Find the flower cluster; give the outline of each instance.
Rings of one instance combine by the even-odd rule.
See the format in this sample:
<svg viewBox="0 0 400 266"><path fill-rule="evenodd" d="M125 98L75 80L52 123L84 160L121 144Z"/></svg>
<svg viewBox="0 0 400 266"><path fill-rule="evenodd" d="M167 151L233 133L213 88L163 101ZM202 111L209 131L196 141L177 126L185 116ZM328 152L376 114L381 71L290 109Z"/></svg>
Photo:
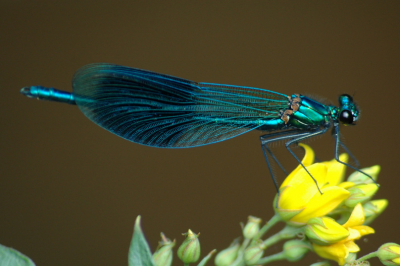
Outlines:
<svg viewBox="0 0 400 266"><path fill-rule="evenodd" d="M320 257L336 261L339 265L343 265L356 257L349 255L361 251L355 241L366 235L374 233L374 229L368 226L387 206L387 200L371 200L372 196L376 193L379 187L375 182L380 170L380 166L374 166L362 170L371 176L374 180L358 172L352 174L347 181L344 181L345 171L345 165L334 160L326 162L314 163L314 152L308 145L300 144L306 152L302 162L314 180L310 176L304 168L300 165L285 179L275 200L274 207L280 218L290 226L304 228L304 232L313 249ZM341 154L339 160L347 164L348 154Z"/></svg>
<svg viewBox="0 0 400 266"><path fill-rule="evenodd" d="M329 260L335 261L340 265L369 265L367 260L376 256L385 265L400 265L400 245L393 243L383 244L378 250L357 259L360 248L355 242L364 236L375 233L374 229L370 226L371 222L381 214L388 205L387 199L372 200L379 187L376 181L380 170L380 166L373 166L351 174L345 181L345 174L346 166L336 160L314 163L314 152L308 145L298 144L305 149L305 155L301 163L283 182L273 202L275 214L268 222L263 225L261 219L250 215L246 224L242 226L242 237L235 239L229 247L219 252L215 258L215 265L222 266L262 265L281 260L293 262L299 261L310 251L314 252L320 257L326 260L312 264L312 266L330 266ZM145 254L150 254L149 249L143 250L146 245L144 237L137 222L131 246L130 266L139 265L139 257L141 264L157 266L171 266L174 243L163 235L157 251L150 258L146 258ZM189 230L177 253L179 259L186 265L197 262L200 258L200 243L198 239L199 235ZM286 241L281 252L265 256L265 250L283 240ZM279 222L285 222L285 227L277 233L264 238L265 233ZM203 266L208 262L215 251L214 249L199 262L197 266ZM341 162L348 163L348 154L343 154L338 157Z"/></svg>

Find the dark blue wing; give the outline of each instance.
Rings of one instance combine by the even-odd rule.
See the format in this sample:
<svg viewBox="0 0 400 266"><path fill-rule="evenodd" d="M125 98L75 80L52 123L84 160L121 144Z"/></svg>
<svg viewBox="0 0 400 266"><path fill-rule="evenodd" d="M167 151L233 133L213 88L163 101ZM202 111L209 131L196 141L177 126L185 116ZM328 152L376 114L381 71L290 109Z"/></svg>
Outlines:
<svg viewBox="0 0 400 266"><path fill-rule="evenodd" d="M138 69L115 65L98 63L87 65L76 72L73 81L73 93L77 104L83 113L95 123L115 134L133 142L156 147L173 148L181 148L192 147L214 143L234 137L257 128L261 126L258 120L274 119L279 117L279 111L287 108L288 101L286 95L262 89L207 83L198 83L175 77Z"/></svg>

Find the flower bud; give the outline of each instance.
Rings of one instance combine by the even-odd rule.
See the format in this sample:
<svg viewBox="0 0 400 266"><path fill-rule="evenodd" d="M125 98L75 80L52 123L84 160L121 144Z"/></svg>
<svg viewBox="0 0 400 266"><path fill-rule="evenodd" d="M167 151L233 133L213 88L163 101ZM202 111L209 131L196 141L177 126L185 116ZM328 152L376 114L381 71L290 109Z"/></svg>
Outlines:
<svg viewBox="0 0 400 266"><path fill-rule="evenodd" d="M309 242L298 240L292 240L285 242L285 243L283 247L283 251L287 260L291 262L295 262L301 260L307 252L311 250L311 248L309 244Z"/></svg>
<svg viewBox="0 0 400 266"><path fill-rule="evenodd" d="M256 242L252 244L247 248L246 249L244 253L244 260L247 266L248 265L253 265L257 263L259 259L261 259L264 253L264 251L267 247L264 243L260 241L261 242Z"/></svg>
<svg viewBox="0 0 400 266"><path fill-rule="evenodd" d="M172 262L173 254L172 249L175 245L175 239L173 242L169 239L165 237L165 236L162 232L161 235L161 240L157 249L153 255L154 256L152 256L156 266L170 266Z"/></svg>
<svg viewBox="0 0 400 266"><path fill-rule="evenodd" d="M354 172L348 177L348 181L358 184L364 183L365 184L374 183L369 177L357 171L355 172ZM374 180L375 182L377 179L377 177L380 171L380 166L378 165L376 165L371 167L360 169L360 170L371 176Z"/></svg>
<svg viewBox="0 0 400 266"><path fill-rule="evenodd" d="M400 245L399 245L395 243L386 243L379 248L377 252L377 255L381 262L385 265L400 265Z"/></svg>
<svg viewBox="0 0 400 266"><path fill-rule="evenodd" d="M364 224L367 225L368 225L383 212L386 208L388 204L388 200L384 199L381 199L377 200L373 200L366 203L363 206L365 214L365 220Z"/></svg>
<svg viewBox="0 0 400 266"><path fill-rule="evenodd" d="M188 233L182 234L187 236L187 237L181 245L178 250L177 254L180 259L186 264L193 263L197 262L200 256L200 243L198 239L199 234L194 234L189 228Z"/></svg>
<svg viewBox="0 0 400 266"><path fill-rule="evenodd" d="M333 219L328 217L316 217L309 220L305 229L305 233L308 238L314 243L320 245L330 245L344 239L349 236L349 231L345 228L339 224Z"/></svg>
<svg viewBox="0 0 400 266"><path fill-rule="evenodd" d="M248 218L248 222L247 223L243 229L243 234L246 239L252 239L257 234L259 230L259 226L262 220L259 218L253 216L249 216Z"/></svg>
<svg viewBox="0 0 400 266"><path fill-rule="evenodd" d="M223 250L218 253L215 259L215 265L220 266L228 266L232 264L236 259L238 255L238 252L240 248L240 244L238 240L239 239L235 239L228 248L227 248Z"/></svg>
<svg viewBox="0 0 400 266"><path fill-rule="evenodd" d="M359 203L363 203L371 199L373 196L377 191L379 187L375 184L373 183L369 183L371 184L360 184L350 188L347 190L350 192L350 196L345 200L344 204L348 207L352 208L356 206Z"/></svg>

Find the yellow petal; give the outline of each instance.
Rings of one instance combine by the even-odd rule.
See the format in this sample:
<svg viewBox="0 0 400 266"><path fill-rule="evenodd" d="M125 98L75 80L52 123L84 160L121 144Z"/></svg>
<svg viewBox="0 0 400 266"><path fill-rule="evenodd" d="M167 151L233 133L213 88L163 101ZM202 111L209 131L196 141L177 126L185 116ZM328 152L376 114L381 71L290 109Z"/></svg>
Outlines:
<svg viewBox="0 0 400 266"><path fill-rule="evenodd" d="M311 148L311 147L305 144L301 143L297 144L305 149L305 154L302 160L302 164L306 167L312 165L314 161L315 156L314 152ZM299 170L303 169L304 168L300 165L298 165L295 170L292 171L284 181L281 185L281 187L288 186Z"/></svg>
<svg viewBox="0 0 400 266"><path fill-rule="evenodd" d="M335 159L333 159L329 161L325 161L321 163L324 163L328 168L335 164L342 164L340 163ZM346 163L348 162L348 155L344 153L339 155L339 160L340 160Z"/></svg>
<svg viewBox="0 0 400 266"><path fill-rule="evenodd" d="M378 200L373 200L369 202L376 207L376 214L378 214L384 211L386 208L388 204L388 200L384 199L376 199Z"/></svg>
<svg viewBox="0 0 400 266"><path fill-rule="evenodd" d="M364 211L362 206L359 202L354 208L351 215L348 220L345 224L342 225L345 227L351 227L358 226L363 224L365 219Z"/></svg>
<svg viewBox="0 0 400 266"><path fill-rule="evenodd" d="M285 210L295 209L293 210L303 209L311 198L317 193L319 194L317 186L314 181L310 176L304 169L300 169L291 181L289 185L279 194L281 194L278 200L278 208L287 209ZM321 184L324 182L326 174L326 165L316 163L306 168L314 178Z"/></svg>
<svg viewBox="0 0 400 266"><path fill-rule="evenodd" d="M342 241L344 243L350 241L356 240L360 238L361 238L361 236L360 232L354 229L350 228L348 228L348 230L350 234L346 239Z"/></svg>
<svg viewBox="0 0 400 266"><path fill-rule="evenodd" d="M396 254L400 254L400 247L399 246L391 245L389 248L389 250Z"/></svg>
<svg viewBox="0 0 400 266"><path fill-rule="evenodd" d="M368 226L363 225L359 226L354 226L350 228L356 230L359 232L360 236L362 236L375 233L374 229Z"/></svg>
<svg viewBox="0 0 400 266"><path fill-rule="evenodd" d="M334 159L333 159L329 161L327 161L321 162L327 166L328 169L330 167L334 164L338 162Z"/></svg>
<svg viewBox="0 0 400 266"><path fill-rule="evenodd" d="M305 229L305 233L308 238L314 243L322 245L327 245L336 243L348 237L349 235L349 231L339 224L333 219L329 217L316 217L309 220Z"/></svg>
<svg viewBox="0 0 400 266"><path fill-rule="evenodd" d="M338 185L338 186L343 188L346 189L353 187L355 184L352 182L345 181L347 182L343 182L339 184Z"/></svg>
<svg viewBox="0 0 400 266"><path fill-rule="evenodd" d="M327 187L322 190L323 194L316 193L312 199L308 203L305 209L300 213L292 218L290 221L294 223L301 224L305 224L310 218L323 216L330 212L334 209L340 204L348 197L350 193L346 190L339 187L334 186L332 187Z"/></svg>
<svg viewBox="0 0 400 266"><path fill-rule="evenodd" d="M365 220L363 224L367 225L371 224L373 220L381 214L386 208L388 204L388 200L384 199L377 199L379 200L374 200L370 201L363 205L365 216Z"/></svg>
<svg viewBox="0 0 400 266"><path fill-rule="evenodd" d="M344 265L345 261L345 259L349 254L348 248L342 243L338 243L332 245L326 246L322 246L314 244L313 243L313 248L317 255L323 258L329 259L338 262L339 265Z"/></svg>
<svg viewBox="0 0 400 266"><path fill-rule="evenodd" d="M396 258L392 260L395 264L396 265L400 265L400 257L398 258Z"/></svg>
<svg viewBox="0 0 400 266"><path fill-rule="evenodd" d="M333 186L337 185L344 180L345 173L346 169L346 167L344 164L340 163L334 159L334 160L324 163L326 164L328 168L327 177L327 181L329 186ZM345 153L344 153L339 156L339 160L343 162L347 163L348 161L349 156Z"/></svg>
<svg viewBox="0 0 400 266"><path fill-rule="evenodd" d="M356 245L354 241L350 241L345 243L344 243L348 250L348 252L352 253L356 253L360 251L360 249L357 244Z"/></svg>

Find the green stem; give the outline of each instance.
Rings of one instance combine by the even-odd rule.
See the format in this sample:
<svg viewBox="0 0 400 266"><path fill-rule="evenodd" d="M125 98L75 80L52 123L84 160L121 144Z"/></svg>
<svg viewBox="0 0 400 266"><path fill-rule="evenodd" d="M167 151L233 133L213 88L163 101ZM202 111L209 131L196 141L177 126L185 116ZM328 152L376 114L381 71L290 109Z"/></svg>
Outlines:
<svg viewBox="0 0 400 266"><path fill-rule="evenodd" d="M377 251L370 253L356 260L357 262L361 262L371 258L377 257Z"/></svg>
<svg viewBox="0 0 400 266"><path fill-rule="evenodd" d="M210 252L209 253L207 256L205 256L197 266L202 266L206 265L206 264L211 257L216 251L216 249L215 249Z"/></svg>
<svg viewBox="0 0 400 266"><path fill-rule="evenodd" d="M281 230L281 231L270 237L263 242L267 247L271 246L282 240L287 239L294 238L298 233L302 231L302 230L303 229L290 226L286 226L286 227Z"/></svg>
<svg viewBox="0 0 400 266"><path fill-rule="evenodd" d="M266 264L271 262L281 260L285 260L286 258L284 252L281 252L279 253L262 258L255 264L259 265Z"/></svg>
<svg viewBox="0 0 400 266"><path fill-rule="evenodd" d="M258 240L259 239L271 228L277 223L282 220L278 214L276 214L262 227L254 238L254 240Z"/></svg>
<svg viewBox="0 0 400 266"><path fill-rule="evenodd" d="M242 244L239 250L239 252L244 252L244 251L247 247L250 241L250 239L245 239Z"/></svg>

